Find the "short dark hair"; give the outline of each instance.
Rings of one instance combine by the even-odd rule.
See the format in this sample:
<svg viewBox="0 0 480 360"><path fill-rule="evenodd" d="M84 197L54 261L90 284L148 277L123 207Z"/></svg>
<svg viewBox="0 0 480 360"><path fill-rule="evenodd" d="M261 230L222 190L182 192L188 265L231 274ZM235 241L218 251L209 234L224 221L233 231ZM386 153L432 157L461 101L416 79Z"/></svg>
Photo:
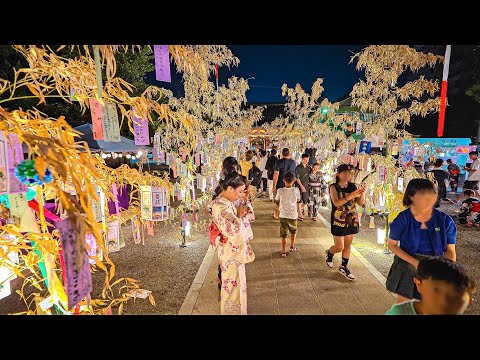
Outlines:
<svg viewBox="0 0 480 360"><path fill-rule="evenodd" d="M478 156L478 151L473 151L469 152L469 155L474 155Z"/></svg>
<svg viewBox="0 0 480 360"><path fill-rule="evenodd" d="M464 268L457 263L442 256L443 257L427 257L422 259L419 263L417 270L416 279L422 280L430 278L433 280L446 282L455 286L459 292L463 293L466 292L471 295L476 291L476 286L473 280L469 276Z"/></svg>
<svg viewBox="0 0 480 360"><path fill-rule="evenodd" d="M444 160L440 158L439 158L435 160L434 165L436 167L438 167L443 166L444 162Z"/></svg>
<svg viewBox="0 0 480 360"><path fill-rule="evenodd" d="M289 156L290 154L290 152L288 148L283 148L282 152L282 156L285 157Z"/></svg>
<svg viewBox="0 0 480 360"><path fill-rule="evenodd" d="M464 195L469 196L474 196L475 194L473 190L467 189L468 190L464 190Z"/></svg>
<svg viewBox="0 0 480 360"><path fill-rule="evenodd" d="M263 157L265 157L267 153L264 149L261 149L260 151L260 155Z"/></svg>
<svg viewBox="0 0 480 360"><path fill-rule="evenodd" d="M301 159L305 158L309 158L310 157L309 154L305 153L304 154L303 153L301 157L303 158Z"/></svg>
<svg viewBox="0 0 480 360"><path fill-rule="evenodd" d="M276 149L272 149L270 153L272 157L273 156L276 156L277 152L277 150Z"/></svg>
<svg viewBox="0 0 480 360"><path fill-rule="evenodd" d="M448 162L446 163L449 163L453 161L450 159L445 160Z"/></svg>
<svg viewBox="0 0 480 360"><path fill-rule="evenodd" d="M226 169L230 167L237 166L238 168L238 162L236 158L231 156L224 158L222 165L223 169Z"/></svg>
<svg viewBox="0 0 480 360"><path fill-rule="evenodd" d="M403 199L403 205L408 208L413 203L411 199L416 193L421 192L428 192L437 193L436 188L433 182L428 179L421 178L417 178L409 181Z"/></svg>
<svg viewBox="0 0 480 360"><path fill-rule="evenodd" d="M313 164L312 167L313 168L315 166L319 166L319 163L317 162Z"/></svg>
<svg viewBox="0 0 480 360"><path fill-rule="evenodd" d="M289 171L284 175L284 182L287 183L292 183L295 179L295 174L293 172Z"/></svg>
<svg viewBox="0 0 480 360"><path fill-rule="evenodd" d="M252 160L253 157L255 153L253 152L255 151L249 150L248 150L245 155L246 161L248 161Z"/></svg>

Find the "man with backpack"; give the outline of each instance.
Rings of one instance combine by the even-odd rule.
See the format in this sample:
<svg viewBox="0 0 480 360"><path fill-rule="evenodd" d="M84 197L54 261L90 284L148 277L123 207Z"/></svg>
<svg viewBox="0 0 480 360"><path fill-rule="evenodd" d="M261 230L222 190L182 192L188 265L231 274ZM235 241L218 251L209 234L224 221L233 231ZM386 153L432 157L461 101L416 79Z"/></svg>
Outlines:
<svg viewBox="0 0 480 360"><path fill-rule="evenodd" d="M257 186L261 183L262 176L262 172L255 164L252 160L254 156L254 152L252 150L248 150L245 154L239 161L240 166L242 171L242 175L246 176L250 183L248 187L252 205L253 206L256 195L256 190Z"/></svg>

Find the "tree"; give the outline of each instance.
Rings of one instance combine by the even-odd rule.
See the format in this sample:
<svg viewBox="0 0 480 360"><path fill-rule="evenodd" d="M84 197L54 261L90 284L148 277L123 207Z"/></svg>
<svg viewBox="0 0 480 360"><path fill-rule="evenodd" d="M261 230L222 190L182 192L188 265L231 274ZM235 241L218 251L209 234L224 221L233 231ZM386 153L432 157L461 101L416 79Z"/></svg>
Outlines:
<svg viewBox="0 0 480 360"><path fill-rule="evenodd" d="M471 97L477 102L480 103L480 47L478 47L473 50L473 77L474 85L467 89L466 94Z"/></svg>

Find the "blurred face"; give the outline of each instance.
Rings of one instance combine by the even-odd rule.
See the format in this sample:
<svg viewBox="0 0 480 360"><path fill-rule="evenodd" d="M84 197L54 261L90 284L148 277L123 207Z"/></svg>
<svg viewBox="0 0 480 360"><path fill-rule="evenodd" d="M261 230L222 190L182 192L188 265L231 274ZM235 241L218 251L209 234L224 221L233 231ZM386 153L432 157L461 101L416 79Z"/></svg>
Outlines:
<svg viewBox="0 0 480 360"><path fill-rule="evenodd" d="M437 194L434 192L423 191L425 192L418 192L412 197L411 198L414 206L419 209L424 209L433 208L437 200Z"/></svg>
<svg viewBox="0 0 480 360"><path fill-rule="evenodd" d="M302 160L301 161L304 166L307 166L309 159L310 158L302 158Z"/></svg>
<svg viewBox="0 0 480 360"><path fill-rule="evenodd" d="M236 201L239 199L244 195L245 185L241 185L235 189L231 186L229 186L226 190L224 194L227 199L232 202Z"/></svg>
<svg viewBox="0 0 480 360"><path fill-rule="evenodd" d="M352 175L351 171L344 171L342 172L337 174L339 178L341 183L349 182L351 180L352 176Z"/></svg>
<svg viewBox="0 0 480 360"><path fill-rule="evenodd" d="M464 313L471 301L471 296L466 292L460 293L453 284L443 281L433 280L429 278L422 280L415 278L414 280L418 290L422 297L422 302L424 306L425 313L429 315L459 315Z"/></svg>
<svg viewBox="0 0 480 360"><path fill-rule="evenodd" d="M469 155L469 157L471 160L475 160L479 157L478 156L474 154L470 154L472 155Z"/></svg>
<svg viewBox="0 0 480 360"><path fill-rule="evenodd" d="M318 172L319 168L319 165L314 165L312 169L312 170L314 173Z"/></svg>

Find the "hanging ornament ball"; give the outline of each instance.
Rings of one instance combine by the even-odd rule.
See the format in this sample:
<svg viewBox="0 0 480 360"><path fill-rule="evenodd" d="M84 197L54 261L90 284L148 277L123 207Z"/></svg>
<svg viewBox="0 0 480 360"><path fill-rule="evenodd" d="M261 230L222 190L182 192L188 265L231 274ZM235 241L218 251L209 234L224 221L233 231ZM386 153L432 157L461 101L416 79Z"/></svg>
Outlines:
<svg viewBox="0 0 480 360"><path fill-rule="evenodd" d="M25 184L29 186L37 185L41 185L46 183L50 183L53 179L52 175L48 168L46 170L44 176L44 180L40 179L40 177L35 168L35 160L25 160L16 166L15 171L15 175L18 180Z"/></svg>

